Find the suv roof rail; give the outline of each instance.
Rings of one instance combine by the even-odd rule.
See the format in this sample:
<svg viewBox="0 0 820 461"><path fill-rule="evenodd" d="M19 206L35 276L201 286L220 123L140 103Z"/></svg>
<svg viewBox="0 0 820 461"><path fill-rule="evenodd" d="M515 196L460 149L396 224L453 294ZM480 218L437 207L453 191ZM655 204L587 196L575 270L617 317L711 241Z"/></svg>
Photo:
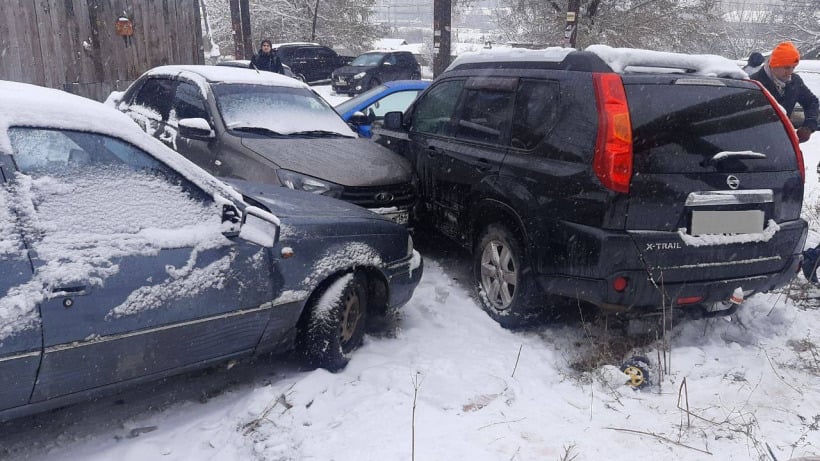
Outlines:
<svg viewBox="0 0 820 461"><path fill-rule="evenodd" d="M585 51L596 54L616 72L621 73L684 73L694 75L739 79L747 79L747 75L733 60L717 55L672 53L641 49L621 48L614 48L604 45L589 45Z"/></svg>
<svg viewBox="0 0 820 461"><path fill-rule="evenodd" d="M506 48L484 49L474 52L463 53L456 58L445 71L459 70L475 68L517 68L573 70L595 72L612 72L611 68L595 54L570 48L550 47L545 49L535 50L519 48Z"/></svg>
<svg viewBox="0 0 820 461"><path fill-rule="evenodd" d="M458 56L445 71L459 70L475 68L524 68L555 69L596 72L639 73L681 73L693 75L739 79L747 79L747 74L741 70L733 60L716 55L697 55L626 48L614 48L604 45L592 45L581 51L570 48L553 47L537 50L515 48L511 49L500 48L464 53Z"/></svg>

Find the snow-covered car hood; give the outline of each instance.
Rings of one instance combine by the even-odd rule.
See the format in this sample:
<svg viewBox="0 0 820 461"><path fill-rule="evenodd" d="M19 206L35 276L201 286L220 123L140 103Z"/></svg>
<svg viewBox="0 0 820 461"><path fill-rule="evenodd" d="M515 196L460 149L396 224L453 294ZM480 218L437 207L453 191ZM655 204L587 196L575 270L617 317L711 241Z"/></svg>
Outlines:
<svg viewBox="0 0 820 461"><path fill-rule="evenodd" d="M378 66L344 66L333 71L334 76L344 75L344 76L357 74L361 72L366 72L372 70Z"/></svg>
<svg viewBox="0 0 820 461"><path fill-rule="evenodd" d="M260 202L279 218L300 218L304 217L317 218L333 218L337 220L364 219L372 219L384 221L390 220L366 209L350 203L324 196L273 185L251 182L230 178L219 178L244 195Z"/></svg>
<svg viewBox="0 0 820 461"><path fill-rule="evenodd" d="M309 138L275 139L243 137L242 141L243 145L276 164L281 168L323 179L343 186L354 187L389 185L404 183L411 181L411 168L409 162L399 155L367 139L359 138Z"/></svg>

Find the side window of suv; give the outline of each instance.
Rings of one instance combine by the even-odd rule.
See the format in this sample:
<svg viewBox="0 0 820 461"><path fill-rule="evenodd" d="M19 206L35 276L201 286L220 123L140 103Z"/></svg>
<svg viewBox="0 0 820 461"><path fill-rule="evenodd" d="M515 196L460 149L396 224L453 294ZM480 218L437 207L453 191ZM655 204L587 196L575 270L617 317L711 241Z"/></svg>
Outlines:
<svg viewBox="0 0 820 461"><path fill-rule="evenodd" d="M506 130L509 126L510 114L514 92L480 89L466 90L461 105L462 109L459 115L455 134L456 138L464 139L488 143L499 144L503 142Z"/></svg>
<svg viewBox="0 0 820 461"><path fill-rule="evenodd" d="M424 133L442 135L450 135L452 130L450 122L465 80L450 80L441 83L430 89L425 96L415 107L413 117L413 131Z"/></svg>
<svg viewBox="0 0 820 461"><path fill-rule="evenodd" d="M522 80L517 89L512 119L511 140L512 147L530 150L540 143L557 121L559 92L558 83L536 80Z"/></svg>
<svg viewBox="0 0 820 461"><path fill-rule="evenodd" d="M202 118L206 120L210 120L203 98L202 93L196 85L186 82L180 82L175 94L173 102L173 107L177 120L188 118Z"/></svg>

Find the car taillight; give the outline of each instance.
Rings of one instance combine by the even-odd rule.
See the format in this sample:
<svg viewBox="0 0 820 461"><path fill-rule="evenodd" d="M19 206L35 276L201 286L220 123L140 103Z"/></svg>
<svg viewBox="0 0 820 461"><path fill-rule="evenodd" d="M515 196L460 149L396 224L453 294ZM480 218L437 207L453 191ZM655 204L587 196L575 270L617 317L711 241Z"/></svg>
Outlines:
<svg viewBox="0 0 820 461"><path fill-rule="evenodd" d="M628 105L622 80L618 74L608 73L593 73L593 80L597 104L599 125L593 161L593 168L598 178L605 187L617 192L628 193L632 173L633 155L632 131Z"/></svg>
<svg viewBox="0 0 820 461"><path fill-rule="evenodd" d="M802 152L799 146L799 141L793 126L786 113L780 109L779 104L766 88L759 81L751 80L761 89L780 118L783 125L791 141L796 157L799 169L803 183L805 184L805 166Z"/></svg>

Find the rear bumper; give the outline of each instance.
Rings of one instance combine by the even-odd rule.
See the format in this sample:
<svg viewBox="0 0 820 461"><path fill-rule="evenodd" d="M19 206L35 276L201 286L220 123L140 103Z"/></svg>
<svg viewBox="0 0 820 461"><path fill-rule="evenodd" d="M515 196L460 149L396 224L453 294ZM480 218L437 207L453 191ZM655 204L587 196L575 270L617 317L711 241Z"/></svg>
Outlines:
<svg viewBox="0 0 820 461"><path fill-rule="evenodd" d="M577 232L582 229L576 226L573 253L585 255L583 259L566 254L561 261L577 261L562 267L552 266L550 273L542 270L536 277L538 284L546 293L579 299L614 311L641 311L658 310L664 307L709 303L728 300L737 287L747 293L771 291L788 284L800 268L801 255L808 227L803 219L781 224L776 234L767 240L697 246L690 246L682 241L677 241L674 233L643 233L638 237L620 232L609 232L594 228L590 233ZM660 240L669 250L649 254L646 250L647 244L658 246ZM627 280L626 289L615 291L614 283L619 277Z"/></svg>
<svg viewBox="0 0 820 461"><path fill-rule="evenodd" d="M659 310L663 307L686 307L678 301L688 298L697 304L727 301L738 286L745 292L766 292L785 286L795 275L800 267L801 257L796 255L789 258L784 271L767 274L718 280L669 283L652 282L645 271L623 271L605 279L587 279L564 277L538 276L538 283L545 292L571 298L577 298L596 305L605 310L622 312ZM620 294L612 288L612 280L620 276L628 277L629 281L627 289Z"/></svg>

